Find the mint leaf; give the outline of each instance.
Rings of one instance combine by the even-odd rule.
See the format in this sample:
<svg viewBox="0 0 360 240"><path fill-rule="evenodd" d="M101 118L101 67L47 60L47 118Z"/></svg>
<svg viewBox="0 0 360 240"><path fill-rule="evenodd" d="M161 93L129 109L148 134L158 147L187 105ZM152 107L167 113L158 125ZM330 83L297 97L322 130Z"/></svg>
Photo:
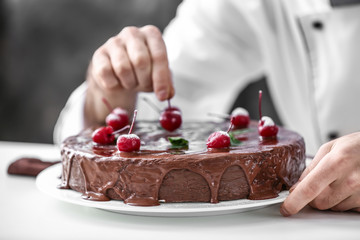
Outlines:
<svg viewBox="0 0 360 240"><path fill-rule="evenodd" d="M236 138L234 133L233 132L229 132L230 139L231 145L232 146L237 146L241 144L242 142Z"/></svg>
<svg viewBox="0 0 360 240"><path fill-rule="evenodd" d="M180 137L169 137L168 139L171 144L171 148L173 149L188 148L189 144L188 140L185 139Z"/></svg>

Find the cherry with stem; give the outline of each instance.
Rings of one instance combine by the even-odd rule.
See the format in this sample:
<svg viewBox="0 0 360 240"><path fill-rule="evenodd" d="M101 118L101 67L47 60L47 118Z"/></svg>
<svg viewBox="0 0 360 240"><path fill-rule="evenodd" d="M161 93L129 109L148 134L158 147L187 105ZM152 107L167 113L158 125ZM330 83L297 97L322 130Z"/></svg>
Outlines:
<svg viewBox="0 0 360 240"><path fill-rule="evenodd" d="M233 123L232 122L226 132L224 131L217 131L211 134L208 139L206 144L208 148L225 148L230 146L231 145L231 141L229 133L230 131L233 127Z"/></svg>
<svg viewBox="0 0 360 240"><path fill-rule="evenodd" d="M124 152L129 152L138 151L140 148L141 143L140 139L137 135L132 133L134 126L137 114L137 110L135 110L134 113L132 123L129 130L128 134L120 135L117 140L117 147L119 151Z"/></svg>
<svg viewBox="0 0 360 240"><path fill-rule="evenodd" d="M180 127L182 123L182 119L181 112L179 108L171 105L170 100L171 99L166 100L168 101L168 107L167 107L162 111L152 102L148 99L144 97L143 96L143 100L147 102L150 106L160 114L159 119L159 120L161 127L170 132L174 131Z"/></svg>
<svg viewBox="0 0 360 240"><path fill-rule="evenodd" d="M261 105L262 101L262 92L260 89L259 94L259 115L260 119L258 125L258 131L260 136L264 138L267 138L276 137L276 136L278 132L278 128L274 122L270 117L266 116L262 116L262 109Z"/></svg>

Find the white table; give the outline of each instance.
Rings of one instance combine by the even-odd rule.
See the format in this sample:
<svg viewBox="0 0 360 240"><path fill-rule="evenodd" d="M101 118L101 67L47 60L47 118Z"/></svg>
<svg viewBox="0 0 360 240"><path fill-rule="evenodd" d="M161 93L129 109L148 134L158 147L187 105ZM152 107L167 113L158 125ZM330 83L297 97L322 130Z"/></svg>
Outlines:
<svg viewBox="0 0 360 240"><path fill-rule="evenodd" d="M22 156L35 157L51 161L60 159L59 149L53 145L9 142L0 142L0 239L88 239L124 239L128 240L139 239L249 239L302 239L360 239L360 213L339 213L328 211L318 211L307 207L298 214L288 218L282 217L279 212L279 204L256 210L240 213L219 216L201 217L166 218L162 217L146 217L126 215L67 203L53 198L39 191L36 187L34 177L7 175L7 167L11 162Z"/></svg>

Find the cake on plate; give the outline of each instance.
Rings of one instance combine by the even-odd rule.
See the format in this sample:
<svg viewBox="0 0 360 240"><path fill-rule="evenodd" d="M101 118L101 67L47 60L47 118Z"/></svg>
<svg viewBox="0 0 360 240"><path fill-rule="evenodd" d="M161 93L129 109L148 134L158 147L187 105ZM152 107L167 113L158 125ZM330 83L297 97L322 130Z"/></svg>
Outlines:
<svg viewBox="0 0 360 240"><path fill-rule="evenodd" d="M184 122L181 128L173 132L166 131L159 126L158 122L148 121L138 121L133 131L141 138L141 147L139 151L129 152L120 152L114 144L104 145L93 143L92 138L93 129L88 129L75 136L71 136L64 141L61 147L62 165L61 188L72 189L82 193L85 199L98 201L121 200L130 205L141 206L156 206L163 202L215 202L242 199L267 199L277 197L280 191L288 189L297 181L305 167L305 146L303 138L295 132L280 127L276 137L270 138L263 138L258 135L258 122L252 121L246 129L235 130L231 131L232 138L237 141L228 148L207 148L206 140L211 133L218 130L226 130L230 124L226 121L222 122ZM175 147L169 142L169 138L175 138L186 139L189 143L187 147Z"/></svg>

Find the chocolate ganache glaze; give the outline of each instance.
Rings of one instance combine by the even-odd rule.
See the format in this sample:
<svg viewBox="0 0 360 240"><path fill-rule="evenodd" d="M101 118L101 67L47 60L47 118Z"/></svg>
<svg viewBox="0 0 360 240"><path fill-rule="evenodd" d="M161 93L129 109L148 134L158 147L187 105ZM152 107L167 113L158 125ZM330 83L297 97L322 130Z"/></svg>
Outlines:
<svg viewBox="0 0 360 240"><path fill-rule="evenodd" d="M218 130L227 130L228 122L219 123L213 122L185 122L181 129L171 133L165 131L155 122L137 122L135 132L141 139L141 151L128 153L118 151L115 145L97 145L92 142L91 135L94 129L88 129L75 136L69 137L63 142L61 151L62 159L62 174L60 188L69 188L81 192L86 200L107 201L112 199L121 200L130 205L143 206L155 206L162 202L207 202L216 203L220 201L246 198L251 199L265 199L277 197L279 192L292 186L298 179L305 167L305 145L302 137L296 133L280 127L276 138L262 139L258 135L256 122L251 122L250 127L244 131L239 129L233 132L236 138L241 141L238 145L225 149L207 149L206 140L211 133ZM189 147L185 149L172 149L167 137L183 137L189 141Z"/></svg>

